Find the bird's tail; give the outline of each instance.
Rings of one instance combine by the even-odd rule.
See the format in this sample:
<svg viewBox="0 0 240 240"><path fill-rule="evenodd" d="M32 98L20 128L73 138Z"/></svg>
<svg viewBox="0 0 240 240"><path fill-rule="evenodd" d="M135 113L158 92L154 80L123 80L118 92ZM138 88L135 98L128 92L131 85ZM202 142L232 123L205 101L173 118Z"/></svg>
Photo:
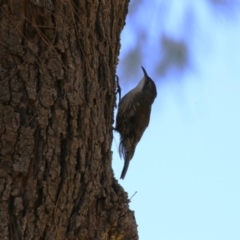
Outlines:
<svg viewBox="0 0 240 240"><path fill-rule="evenodd" d="M119 150L120 156L123 156L124 160L124 166L121 175L120 179L124 179L127 172L130 161L132 158L134 154L136 145L132 145L130 140L129 139L125 140L122 137L120 141Z"/></svg>
<svg viewBox="0 0 240 240"><path fill-rule="evenodd" d="M124 179L127 172L130 161L131 160L126 159L124 163L124 165L121 175L120 179Z"/></svg>

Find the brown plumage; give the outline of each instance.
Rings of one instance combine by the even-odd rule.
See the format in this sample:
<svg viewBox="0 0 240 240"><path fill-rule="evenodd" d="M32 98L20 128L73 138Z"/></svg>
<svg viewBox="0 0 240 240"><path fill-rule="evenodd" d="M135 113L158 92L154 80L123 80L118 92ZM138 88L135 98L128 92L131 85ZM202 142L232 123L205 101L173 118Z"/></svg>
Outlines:
<svg viewBox="0 0 240 240"><path fill-rule="evenodd" d="M124 166L120 178L124 180L129 164L129 163L133 156L137 145L149 123L151 110L151 106L155 99L157 95L156 87L153 81L147 74L144 68L142 67L144 74L144 76L135 88L128 92L121 100L119 104L118 111L116 119L116 130L120 133L120 137L119 152L120 156L124 158Z"/></svg>

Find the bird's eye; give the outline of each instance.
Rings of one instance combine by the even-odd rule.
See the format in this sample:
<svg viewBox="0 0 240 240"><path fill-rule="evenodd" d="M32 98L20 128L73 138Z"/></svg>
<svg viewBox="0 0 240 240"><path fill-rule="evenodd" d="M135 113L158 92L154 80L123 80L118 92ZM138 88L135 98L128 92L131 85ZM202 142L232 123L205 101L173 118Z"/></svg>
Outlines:
<svg viewBox="0 0 240 240"><path fill-rule="evenodd" d="M150 80L148 79L146 83L147 86L150 85Z"/></svg>

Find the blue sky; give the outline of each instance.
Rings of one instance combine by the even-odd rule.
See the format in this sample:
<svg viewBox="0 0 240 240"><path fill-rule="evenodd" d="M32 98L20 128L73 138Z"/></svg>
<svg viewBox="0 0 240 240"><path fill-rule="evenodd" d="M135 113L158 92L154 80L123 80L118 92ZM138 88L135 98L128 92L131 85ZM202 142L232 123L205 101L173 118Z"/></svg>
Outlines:
<svg viewBox="0 0 240 240"><path fill-rule="evenodd" d="M171 240L240 240L240 56L240 19L236 14L218 12L209 6L206 1L182 1L172 0L170 4L166 4L166 11L162 11L162 1L154 1L150 4L146 1L142 1L129 17L122 34L122 46L118 70L122 88L122 95L135 86L142 76L141 65L145 67L148 73L157 84L158 94L152 109L151 122L138 145L124 181L119 179L123 164L117 152L118 134L114 134L113 149L113 167L116 177L127 192L130 198L136 191L137 193L131 200L130 207L135 213L140 240L158 239ZM159 37L162 33L166 33L177 39L187 38L190 51L189 67L181 71L173 68L164 76L159 74L157 66L160 61L157 48L161 51L159 41ZM132 63L132 75L124 74L124 61L130 52L139 41L146 47L141 50L140 59L136 58ZM186 11L194 21L186 24ZM146 32L147 38L141 38L141 28ZM156 20L161 12L160 22Z"/></svg>

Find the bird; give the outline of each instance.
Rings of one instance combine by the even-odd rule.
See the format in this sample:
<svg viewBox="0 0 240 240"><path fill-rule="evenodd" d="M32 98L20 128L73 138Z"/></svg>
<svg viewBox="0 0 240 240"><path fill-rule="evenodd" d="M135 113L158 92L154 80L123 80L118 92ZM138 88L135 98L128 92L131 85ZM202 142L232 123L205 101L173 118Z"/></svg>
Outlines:
<svg viewBox="0 0 240 240"><path fill-rule="evenodd" d="M144 75L136 87L131 90L120 100L117 113L115 130L120 133L119 156L124 158L124 166L121 174L120 179L124 179L126 175L129 165L130 161L133 157L136 147L142 136L145 130L149 124L151 112L151 108L154 101L157 96L157 91L156 86L154 82L148 75L144 67L141 67L143 71Z"/></svg>

